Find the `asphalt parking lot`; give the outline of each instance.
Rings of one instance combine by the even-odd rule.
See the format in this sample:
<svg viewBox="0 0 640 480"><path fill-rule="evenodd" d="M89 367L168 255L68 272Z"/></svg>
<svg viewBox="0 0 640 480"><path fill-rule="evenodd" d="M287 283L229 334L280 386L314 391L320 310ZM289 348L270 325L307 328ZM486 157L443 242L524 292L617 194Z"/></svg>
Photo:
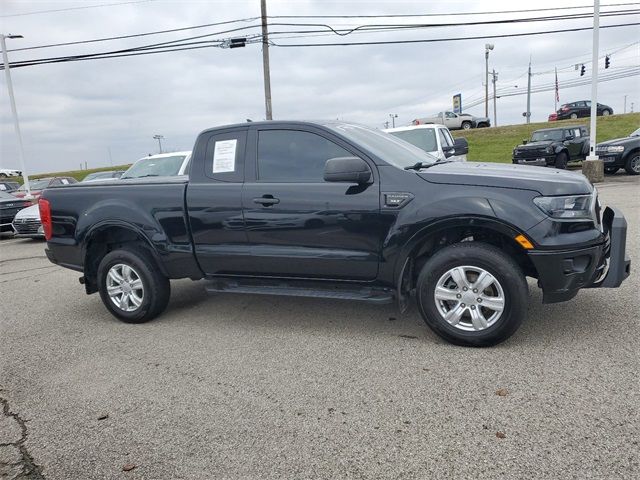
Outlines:
<svg viewBox="0 0 640 480"><path fill-rule="evenodd" d="M541 305L541 294L532 282L528 321L508 342L490 349L467 349L446 344L427 329L415 309L402 316L394 308L314 299L206 294L202 283L175 281L170 306L162 317L146 325L128 325L118 322L103 307L97 295L85 296L76 273L48 263L42 241L4 238L0 242L0 409L0 476L10 478L82 479L87 478L239 478L639 478L640 343L638 306L640 247L640 178L618 174L598 186L602 202L620 207L629 222L627 246L633 260L631 277L617 290L585 290L567 304Z"/></svg>

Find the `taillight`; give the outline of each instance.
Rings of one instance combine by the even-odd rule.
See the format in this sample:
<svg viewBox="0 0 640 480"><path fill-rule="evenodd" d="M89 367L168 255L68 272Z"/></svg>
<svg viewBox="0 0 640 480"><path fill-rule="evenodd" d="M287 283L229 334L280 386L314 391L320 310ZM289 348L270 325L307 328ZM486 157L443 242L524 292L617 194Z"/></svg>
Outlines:
<svg viewBox="0 0 640 480"><path fill-rule="evenodd" d="M47 241L51 239L52 235L52 220L51 215L50 202L44 198L40 198L38 202L41 222L43 227L44 234Z"/></svg>

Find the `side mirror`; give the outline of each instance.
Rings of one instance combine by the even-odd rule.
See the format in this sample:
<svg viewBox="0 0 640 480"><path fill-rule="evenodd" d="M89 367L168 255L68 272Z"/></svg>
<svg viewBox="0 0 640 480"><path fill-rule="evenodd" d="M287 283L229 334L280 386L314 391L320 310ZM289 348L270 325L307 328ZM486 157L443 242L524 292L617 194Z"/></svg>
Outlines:
<svg viewBox="0 0 640 480"><path fill-rule="evenodd" d="M565 136L565 140L568 141L573 140L575 137L573 135L569 134L570 135Z"/></svg>
<svg viewBox="0 0 640 480"><path fill-rule="evenodd" d="M523 139L522 142L523 145L526 145L528 143L528 139Z"/></svg>
<svg viewBox="0 0 640 480"><path fill-rule="evenodd" d="M464 155L468 154L469 149L468 147L468 143L466 139L467 138L460 137L454 139L454 151L455 155Z"/></svg>
<svg viewBox="0 0 640 480"><path fill-rule="evenodd" d="M365 161L358 157L336 157L326 161L324 172L324 180L330 182L340 182L362 184L366 184L371 182L372 173L370 167Z"/></svg>

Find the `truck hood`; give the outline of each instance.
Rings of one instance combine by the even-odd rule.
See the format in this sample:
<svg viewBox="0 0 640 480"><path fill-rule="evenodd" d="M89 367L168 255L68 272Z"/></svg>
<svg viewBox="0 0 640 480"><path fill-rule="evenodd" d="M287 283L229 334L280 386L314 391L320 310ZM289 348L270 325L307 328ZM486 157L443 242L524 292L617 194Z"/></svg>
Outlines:
<svg viewBox="0 0 640 480"><path fill-rule="evenodd" d="M640 144L640 137L627 137L614 139L598 143L597 146L623 145L638 143Z"/></svg>
<svg viewBox="0 0 640 480"><path fill-rule="evenodd" d="M438 164L418 172L418 175L428 182L441 184L464 185L515 189L536 191L543 195L557 195L590 194L592 190L592 186L582 174L569 171L539 167L507 164L466 162Z"/></svg>
<svg viewBox="0 0 640 480"><path fill-rule="evenodd" d="M546 147L552 144L554 142L550 140L541 140L543 141L530 142L526 144L521 144L516 147L517 149L521 150L534 149L538 149Z"/></svg>

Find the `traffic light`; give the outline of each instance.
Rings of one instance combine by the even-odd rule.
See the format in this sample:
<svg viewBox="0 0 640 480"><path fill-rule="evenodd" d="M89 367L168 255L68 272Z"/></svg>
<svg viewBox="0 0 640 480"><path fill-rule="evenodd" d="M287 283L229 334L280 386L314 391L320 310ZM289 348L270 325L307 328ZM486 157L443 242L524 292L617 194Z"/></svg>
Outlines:
<svg viewBox="0 0 640 480"><path fill-rule="evenodd" d="M582 66L581 64L580 75L580 76L584 76L586 71L586 68L584 64Z"/></svg>
<svg viewBox="0 0 640 480"><path fill-rule="evenodd" d="M608 69L610 65L610 57L607 55L605 58L605 69Z"/></svg>

